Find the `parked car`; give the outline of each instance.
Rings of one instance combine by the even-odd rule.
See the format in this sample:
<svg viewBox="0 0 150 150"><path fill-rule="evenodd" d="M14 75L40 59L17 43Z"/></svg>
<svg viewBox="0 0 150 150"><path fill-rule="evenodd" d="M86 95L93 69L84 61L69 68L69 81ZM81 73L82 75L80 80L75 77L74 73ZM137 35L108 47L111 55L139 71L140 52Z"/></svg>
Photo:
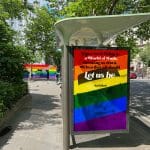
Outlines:
<svg viewBox="0 0 150 150"><path fill-rule="evenodd" d="M137 74L134 72L130 72L130 79L136 79L137 78Z"/></svg>

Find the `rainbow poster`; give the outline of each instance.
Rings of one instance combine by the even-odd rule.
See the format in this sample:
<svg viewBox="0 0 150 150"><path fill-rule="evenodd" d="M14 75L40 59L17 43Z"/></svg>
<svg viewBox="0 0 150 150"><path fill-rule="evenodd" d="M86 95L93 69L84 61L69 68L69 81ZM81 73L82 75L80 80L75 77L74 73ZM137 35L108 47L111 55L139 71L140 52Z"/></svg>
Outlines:
<svg viewBox="0 0 150 150"><path fill-rule="evenodd" d="M129 51L125 49L111 48L92 48L74 47L73 51L74 59L73 64L74 68L73 75L74 80L73 83L73 112L72 116L73 122L73 132L80 132L103 131L128 131L128 109L129 85L128 83Z"/></svg>

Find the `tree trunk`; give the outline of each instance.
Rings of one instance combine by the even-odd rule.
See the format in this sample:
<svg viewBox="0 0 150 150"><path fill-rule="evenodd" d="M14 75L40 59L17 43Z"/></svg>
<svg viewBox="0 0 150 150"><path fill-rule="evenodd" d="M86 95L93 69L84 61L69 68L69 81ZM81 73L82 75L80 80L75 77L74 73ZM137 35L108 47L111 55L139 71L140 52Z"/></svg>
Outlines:
<svg viewBox="0 0 150 150"><path fill-rule="evenodd" d="M27 0L24 0L24 7L28 6L27 5Z"/></svg>
<svg viewBox="0 0 150 150"><path fill-rule="evenodd" d="M113 11L118 1L119 3L119 0L118 0L112 0L112 2L108 10L108 15L112 15L113 13Z"/></svg>

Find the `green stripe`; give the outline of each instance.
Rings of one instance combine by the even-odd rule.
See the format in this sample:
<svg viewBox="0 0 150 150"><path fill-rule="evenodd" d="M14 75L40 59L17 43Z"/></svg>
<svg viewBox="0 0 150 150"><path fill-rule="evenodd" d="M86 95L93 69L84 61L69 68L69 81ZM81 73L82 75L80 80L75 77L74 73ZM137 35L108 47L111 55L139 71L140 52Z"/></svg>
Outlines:
<svg viewBox="0 0 150 150"><path fill-rule="evenodd" d="M85 93L81 93L81 94L74 95L74 102L75 108L83 107L88 105L97 103L105 101L114 99L119 98L125 96L127 96L128 92L127 87L127 83L123 84L122 84L115 86L109 87L107 88L94 91Z"/></svg>
<svg viewBox="0 0 150 150"><path fill-rule="evenodd" d="M56 73L56 71L49 71L49 73Z"/></svg>

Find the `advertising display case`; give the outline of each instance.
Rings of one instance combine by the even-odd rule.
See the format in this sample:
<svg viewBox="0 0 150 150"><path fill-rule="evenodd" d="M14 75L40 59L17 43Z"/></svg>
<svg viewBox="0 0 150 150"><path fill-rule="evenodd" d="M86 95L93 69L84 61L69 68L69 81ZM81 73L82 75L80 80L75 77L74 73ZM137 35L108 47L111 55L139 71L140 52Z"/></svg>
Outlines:
<svg viewBox="0 0 150 150"><path fill-rule="evenodd" d="M105 48L83 47L72 47L73 55L73 112L72 116L73 124L73 133L91 132L98 131L109 132L113 132L128 131L128 118L129 84L129 72L128 74L129 66L129 50L122 48Z"/></svg>

